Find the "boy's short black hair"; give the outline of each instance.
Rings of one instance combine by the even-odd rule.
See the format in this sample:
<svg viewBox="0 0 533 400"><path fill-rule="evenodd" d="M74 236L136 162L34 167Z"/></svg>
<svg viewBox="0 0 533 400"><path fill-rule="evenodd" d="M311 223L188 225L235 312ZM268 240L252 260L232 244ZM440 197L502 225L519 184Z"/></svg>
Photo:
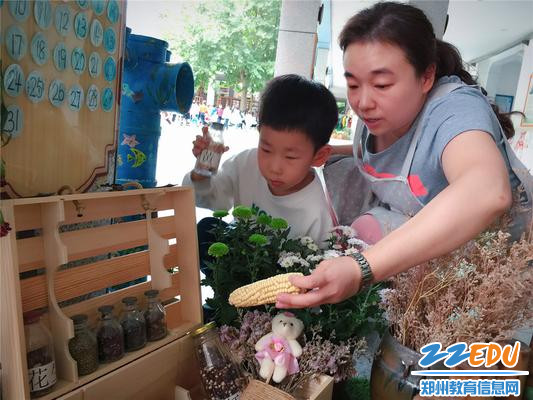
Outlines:
<svg viewBox="0 0 533 400"><path fill-rule="evenodd" d="M312 142L316 151L329 142L332 132L338 121L338 108L333 94L323 85L319 83L294 74L289 74L276 77L268 82L261 96L258 120L258 127L264 125L277 130L298 130L303 132Z"/></svg>

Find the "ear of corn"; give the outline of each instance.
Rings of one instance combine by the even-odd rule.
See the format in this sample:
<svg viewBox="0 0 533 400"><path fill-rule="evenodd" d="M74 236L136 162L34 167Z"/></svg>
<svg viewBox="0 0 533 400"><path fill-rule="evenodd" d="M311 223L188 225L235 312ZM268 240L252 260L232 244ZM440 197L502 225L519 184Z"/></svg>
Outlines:
<svg viewBox="0 0 533 400"><path fill-rule="evenodd" d="M301 273L288 273L278 275L243 286L233 291L229 297L229 303L237 307L248 307L271 303L275 303L277 294L282 293L300 293L301 289L291 284L289 280L289 276L294 275L304 275Z"/></svg>

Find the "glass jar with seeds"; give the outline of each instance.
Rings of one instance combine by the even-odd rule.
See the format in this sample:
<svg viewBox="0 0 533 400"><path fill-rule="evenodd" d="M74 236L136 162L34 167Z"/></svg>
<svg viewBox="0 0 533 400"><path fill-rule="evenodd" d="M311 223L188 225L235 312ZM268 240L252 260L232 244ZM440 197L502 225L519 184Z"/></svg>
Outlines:
<svg viewBox="0 0 533 400"><path fill-rule="evenodd" d="M146 330L146 323L142 312L138 310L136 297L131 296L122 299L123 306L123 310L119 320L124 332L125 351L127 352L137 350L145 346L147 341Z"/></svg>
<svg viewBox="0 0 533 400"><path fill-rule="evenodd" d="M101 363L105 363L115 361L121 358L124 354L124 344L123 329L112 313L114 307L111 305L105 305L98 308L101 315L97 330L97 336L99 360Z"/></svg>
<svg viewBox="0 0 533 400"><path fill-rule="evenodd" d="M155 341L163 338L167 335L166 314L164 308L159 300L159 291L154 289L144 292L147 302L146 309L144 312L144 316L146 324L147 341Z"/></svg>
<svg viewBox="0 0 533 400"><path fill-rule="evenodd" d="M89 374L95 371L98 367L98 345L96 335L88 328L88 317L84 314L76 314L72 318L74 325L74 330L75 336L69 342L69 351L72 357L77 363L77 369L80 376Z"/></svg>
<svg viewBox="0 0 533 400"><path fill-rule="evenodd" d="M27 356L28 378L31 398L43 396L51 392L57 380L56 373L52 337L50 332L41 320L41 312L36 310L27 312L23 315L24 319L24 324Z"/></svg>
<svg viewBox="0 0 533 400"><path fill-rule="evenodd" d="M240 394L245 385L245 380L242 375L239 366L232 357L226 346L221 342L214 322L210 322L193 332L193 336L195 343L195 350L200 369L200 376L204 390L210 400L226 399L239 399Z"/></svg>

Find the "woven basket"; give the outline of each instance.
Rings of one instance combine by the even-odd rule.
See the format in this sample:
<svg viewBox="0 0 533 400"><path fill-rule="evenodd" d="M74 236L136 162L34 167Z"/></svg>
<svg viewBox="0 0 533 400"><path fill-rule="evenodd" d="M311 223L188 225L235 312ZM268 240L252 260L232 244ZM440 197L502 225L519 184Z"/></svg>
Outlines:
<svg viewBox="0 0 533 400"><path fill-rule="evenodd" d="M295 400L295 398L287 393L261 381L255 380L251 380L240 397L241 400Z"/></svg>

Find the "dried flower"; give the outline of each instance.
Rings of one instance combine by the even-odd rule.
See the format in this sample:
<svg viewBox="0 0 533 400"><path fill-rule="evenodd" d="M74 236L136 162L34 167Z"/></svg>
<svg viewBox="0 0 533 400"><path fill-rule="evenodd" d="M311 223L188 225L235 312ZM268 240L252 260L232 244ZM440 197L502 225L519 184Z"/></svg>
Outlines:
<svg viewBox="0 0 533 400"><path fill-rule="evenodd" d="M2 213L0 209L0 237L3 237L7 235L11 229L9 223L4 220Z"/></svg>
<svg viewBox="0 0 533 400"><path fill-rule="evenodd" d="M308 329L309 334L304 335L301 355L298 360L300 372L289 376L279 384L273 384L279 389L292 393L308 381L322 374L329 374L338 382L354 376L356 372L353 366L352 357L357 356L367 347L364 339L358 340L353 338L337 344L328 339L324 339L320 334L320 326L315 326ZM235 356L245 373L254 379L259 379L259 364L255 357L255 343L263 336L271 331L271 317L268 313L255 310L239 316L240 328L225 326L220 327L219 334L221 341L227 345Z"/></svg>
<svg viewBox="0 0 533 400"><path fill-rule="evenodd" d="M229 250L228 246L224 243L216 242L211 245L208 249L208 254L212 256L217 258L222 257L228 254Z"/></svg>
<svg viewBox="0 0 533 400"><path fill-rule="evenodd" d="M380 292L381 306L386 312L394 336L403 344L415 350L430 342L439 341L445 347L457 342L479 342L500 340L509 338L513 331L520 327L531 326L533 315L533 270L528 264L533 258L533 243L531 238L525 238L518 242L510 243L508 234L499 232L485 232L476 239L468 242L452 253L439 257L392 278L393 290L384 290Z"/></svg>

